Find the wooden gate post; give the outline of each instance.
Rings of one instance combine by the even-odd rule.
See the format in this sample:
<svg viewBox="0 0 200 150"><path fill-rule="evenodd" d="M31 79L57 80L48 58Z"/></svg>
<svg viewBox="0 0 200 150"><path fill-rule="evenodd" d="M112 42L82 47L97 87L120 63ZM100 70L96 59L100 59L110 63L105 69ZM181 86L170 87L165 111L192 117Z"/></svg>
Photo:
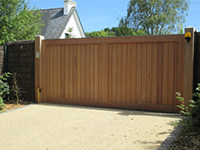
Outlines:
<svg viewBox="0 0 200 150"><path fill-rule="evenodd" d="M190 36L191 34L191 39L188 41L189 40L185 39L185 53L184 58L185 56L184 61L184 97L186 101L190 100L192 99L193 87L193 73L194 57L194 35L195 29L191 27L187 27L189 28L185 28L185 32L186 36Z"/></svg>
<svg viewBox="0 0 200 150"><path fill-rule="evenodd" d="M41 57L42 45L42 41L44 38L44 36L39 35L35 37L35 101L38 103L42 102L41 101L40 97L41 89L40 90L41 86Z"/></svg>

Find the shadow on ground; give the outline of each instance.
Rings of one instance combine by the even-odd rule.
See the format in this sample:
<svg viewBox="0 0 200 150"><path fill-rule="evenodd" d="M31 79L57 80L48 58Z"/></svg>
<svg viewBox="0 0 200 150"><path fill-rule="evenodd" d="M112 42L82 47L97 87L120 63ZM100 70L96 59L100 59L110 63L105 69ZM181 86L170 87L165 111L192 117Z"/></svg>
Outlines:
<svg viewBox="0 0 200 150"><path fill-rule="evenodd" d="M133 115L142 116L152 116L163 117L176 118L180 117L180 114L176 113L164 113L160 112L144 111L132 110L122 109L106 108L95 107L81 106L70 105L60 104L53 104L47 103L43 103L38 105L49 106L63 107L74 108L88 109L95 110L100 110L116 112L119 114L117 115L128 116L135 116Z"/></svg>

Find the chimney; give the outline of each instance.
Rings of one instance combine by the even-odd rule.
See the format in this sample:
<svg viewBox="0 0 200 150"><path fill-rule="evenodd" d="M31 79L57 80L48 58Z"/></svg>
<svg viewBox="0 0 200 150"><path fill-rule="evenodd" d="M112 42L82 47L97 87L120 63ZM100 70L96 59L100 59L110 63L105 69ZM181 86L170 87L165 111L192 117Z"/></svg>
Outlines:
<svg viewBox="0 0 200 150"><path fill-rule="evenodd" d="M64 15L68 15L68 14L72 7L76 7L76 2L75 2L71 0L64 0Z"/></svg>

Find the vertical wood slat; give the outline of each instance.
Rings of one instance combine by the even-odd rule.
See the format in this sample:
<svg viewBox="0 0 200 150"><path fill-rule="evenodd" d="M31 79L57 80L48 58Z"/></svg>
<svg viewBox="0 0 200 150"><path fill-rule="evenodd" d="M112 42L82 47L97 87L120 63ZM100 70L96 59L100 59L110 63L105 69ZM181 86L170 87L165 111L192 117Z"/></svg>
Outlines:
<svg viewBox="0 0 200 150"><path fill-rule="evenodd" d="M129 103L130 105L131 101L131 93L133 93L133 95L135 95L134 90L132 92L131 82L132 80L131 75L131 69L128 68L132 68L131 62L132 52L131 48L131 44L127 44L127 67L126 72L127 70L126 75L127 75L126 78L126 84L127 82L126 87L126 91L125 91L126 93L127 103ZM135 49L132 51L136 51L136 47ZM134 80L132 81L134 82L136 81Z"/></svg>
<svg viewBox="0 0 200 150"><path fill-rule="evenodd" d="M174 61L173 63L174 59L173 60L174 56L174 43L170 43L169 46L169 48L168 52L169 50L168 61L169 59L168 64L168 73L169 71L168 77L169 75L168 80L168 90L169 88L168 93L168 100L167 104L170 105L174 104L173 103L174 97L173 95L175 94L174 91L174 84L173 86L174 78L174 67L173 69L174 65Z"/></svg>
<svg viewBox="0 0 200 150"><path fill-rule="evenodd" d="M99 83L98 86L98 101L102 101L102 48L101 50L102 46L99 50L98 48L98 75L99 73L98 78Z"/></svg>
<svg viewBox="0 0 200 150"><path fill-rule="evenodd" d="M41 87L43 90L44 91L42 95L42 99L46 99L47 95L47 90L46 92L47 87L46 83L48 82L46 81L47 79L46 71L47 72L45 69L48 69L43 67L43 66L47 66L47 57L44 57L42 60L42 65L41 63L42 67L40 68L45 68L41 70L44 77L45 75L46 79L45 77L42 81ZM41 55L45 55L46 51L46 46L45 48L44 43L42 43L42 45L43 49L41 53L43 54Z"/></svg>
<svg viewBox="0 0 200 150"><path fill-rule="evenodd" d="M73 47L71 44L69 47L69 57L70 55L69 61L70 59L69 63L70 71L69 70L70 75L70 79L69 80L70 84L69 89L70 87L70 100L72 100L74 96L73 94L74 90L73 92L73 87L74 85L73 84L74 80L73 67L74 64L72 63L74 62L73 57L74 53L73 52Z"/></svg>
<svg viewBox="0 0 200 150"><path fill-rule="evenodd" d="M57 98L59 98L60 100L61 96L61 89L62 91L61 86L61 64L60 60L61 60L62 47L60 46L58 47L57 48L57 61L56 59L57 65L57 80L58 84L57 88L58 86L57 93L58 93Z"/></svg>
<svg viewBox="0 0 200 150"><path fill-rule="evenodd" d="M117 84L117 98L116 98L118 103L122 102L121 101L121 97L122 93L121 91L122 89L121 85L122 79L121 80L122 70L122 53L121 44L117 44L117 82L116 80Z"/></svg>
<svg viewBox="0 0 200 150"><path fill-rule="evenodd" d="M141 79L142 83L142 91L143 91L141 95L141 103L144 103L142 104L146 103L147 97L147 43L143 43L145 44L142 44L142 61L141 59L142 63L142 75L140 79Z"/></svg>
<svg viewBox="0 0 200 150"><path fill-rule="evenodd" d="M72 99L77 99L77 45L72 47L73 59L73 83L72 81L73 85L72 84L73 87L73 94Z"/></svg>
<svg viewBox="0 0 200 150"><path fill-rule="evenodd" d="M95 99L96 102L99 98L99 62L98 64L99 60L99 54L98 56L99 50L98 48L100 47L97 45L95 45L95 51L94 49L95 57L94 55L95 63L94 61L95 65L94 64L95 68L95 71L94 69L95 75L94 79L95 77L95 83L94 88L95 92L94 90L95 97L94 99Z"/></svg>
<svg viewBox="0 0 200 150"><path fill-rule="evenodd" d="M112 63L113 59L112 53L113 49L112 51L113 45L111 44L109 44L108 53L108 101L111 102L112 102L112 73L113 75L112 68L113 70L112 66L113 67L112 65L113 61Z"/></svg>
<svg viewBox="0 0 200 150"><path fill-rule="evenodd" d="M108 44L104 43L102 46L102 50L101 55L102 53L101 57L102 56L101 60L102 59L101 67L102 69L101 68L102 74L101 72L102 80L102 88L101 86L102 90L102 100L103 102L107 102L108 100Z"/></svg>
<svg viewBox="0 0 200 150"><path fill-rule="evenodd" d="M158 81L157 76L158 78L157 74L158 68L158 58L157 60L158 56L158 44L154 43L153 44L153 49L152 54L153 52L152 61L152 94L151 92L152 96L152 104L155 105L157 104L157 94L159 94L157 90L157 85Z"/></svg>
<svg viewBox="0 0 200 150"><path fill-rule="evenodd" d="M44 52L42 62L43 73L44 79L42 83L44 89L43 102L56 102L93 105L101 106L102 105L108 106L118 105L115 107L132 108L149 105L149 109L155 110L159 108L170 108L175 107L175 92L184 90L181 86L183 78L182 72L184 71L184 61L181 57L185 54L181 47L184 44L178 40L161 42L152 41L146 42L134 42L124 43L115 42L111 43L107 42L86 44L82 43L70 44L63 43L62 45L50 43L53 45L46 44L44 39Z"/></svg>
<svg viewBox="0 0 200 150"><path fill-rule="evenodd" d="M174 48L174 72L173 70L174 75L173 76L174 80L173 84L174 90L173 95L174 93L173 97L174 96L172 103L172 105L176 105L178 104L178 100L177 102L175 98L176 97L175 95L176 91L177 93L179 89L179 81L178 83L179 79L179 73L178 75L179 71L179 68L178 70L179 66L178 67L179 63L179 58L178 53L179 55L178 43L175 43Z"/></svg>
<svg viewBox="0 0 200 150"><path fill-rule="evenodd" d="M185 92L185 94L184 91L185 87L184 86L184 82L183 81L185 80L184 71L185 71L184 67L181 67L185 65L184 58L185 60L185 57L184 46L182 42L179 42L179 90L181 92L179 93L184 93L183 95L184 97L187 92Z"/></svg>
<svg viewBox="0 0 200 150"><path fill-rule="evenodd" d="M61 75L61 80L60 78L61 85L60 89L61 87L61 95L60 95L63 100L65 97L65 79L66 81L65 76L65 69L64 71L65 67L65 47L63 46L61 46L61 54L60 52L61 57L60 61L60 65L61 69L60 67Z"/></svg>
<svg viewBox="0 0 200 150"><path fill-rule="evenodd" d="M81 72L82 74L81 69L81 47L79 44L77 47L77 99L81 99Z"/></svg>
<svg viewBox="0 0 200 150"><path fill-rule="evenodd" d="M64 60L65 66L63 70L65 73L65 91L64 89L65 93L65 99L69 100L67 99L69 99L69 94L70 96L69 91L69 79L70 81L69 72L70 74L69 65L69 60L70 62L69 55L69 47L67 46L64 47L65 53L65 62Z"/></svg>
<svg viewBox="0 0 200 150"><path fill-rule="evenodd" d="M89 59L90 63L90 72L89 70L90 74L90 85L89 86L91 87L89 91L90 95L90 99L93 100L94 100L94 45L92 45L94 44L90 45L90 53L89 51L90 55Z"/></svg>
<svg viewBox="0 0 200 150"><path fill-rule="evenodd" d="M90 81L91 83L90 76L90 50L88 44L86 47L86 52L85 50L86 54L86 97L89 101L90 99Z"/></svg>
<svg viewBox="0 0 200 150"><path fill-rule="evenodd" d="M54 54L54 49L53 45L50 49L50 61L51 59L50 64L51 62L50 67L50 75L51 73L50 78L51 76L50 83L51 83L50 92L51 93L50 96L51 97L55 98L54 97L54 86L55 88L54 82L55 84L54 79L54 56L53 58Z"/></svg>
<svg viewBox="0 0 200 150"><path fill-rule="evenodd" d="M52 74L52 81L51 79L52 85L51 89L52 95L53 96L51 97L56 98L56 70L55 67L56 69L55 64L56 66L55 59L57 58L53 57L57 55L55 54L56 52L55 46L52 46L51 60L52 60L51 70Z"/></svg>
<svg viewBox="0 0 200 150"><path fill-rule="evenodd" d="M146 102L147 104L151 104L152 102L152 65L153 67L152 62L152 45L153 47L152 43L148 43L147 48L147 95Z"/></svg>
<svg viewBox="0 0 200 150"><path fill-rule="evenodd" d="M162 85L163 81L163 43L159 43L158 46L158 51L157 58L158 62L157 65L158 63L157 74L157 88L156 86L158 94L157 95L157 104L162 104L162 102L163 96L162 95L163 91L162 93L163 85L162 87L163 83Z"/></svg>
<svg viewBox="0 0 200 150"><path fill-rule="evenodd" d="M131 62L130 67L132 68L127 70L130 70L130 83L129 87L126 88L130 88L130 93L131 91L130 98L130 104L133 103L138 103L136 102L140 100L140 95L141 94L137 93L140 88L140 86L141 84L138 85L137 82L138 84L137 76L139 76L140 71L137 70L142 68L140 67L142 66L138 66L137 62L140 58L139 53L140 49L137 49L137 44L128 44L130 45L129 49L130 47L130 53L127 55L130 55L130 64Z"/></svg>
<svg viewBox="0 0 200 150"><path fill-rule="evenodd" d="M54 48L53 53L54 51L53 60L54 60L53 63L53 68L54 72L53 70L54 76L54 80L53 78L54 85L53 90L54 94L54 98L58 99L58 93L59 87L58 83L59 79L58 72L58 46L54 46Z"/></svg>
<svg viewBox="0 0 200 150"><path fill-rule="evenodd" d="M127 69L127 48L126 44L123 44L122 47L122 87L121 85L122 89L121 91L122 93L122 101L125 103L127 103L127 92L126 94L127 89L126 84L127 86L127 75L126 77Z"/></svg>
<svg viewBox="0 0 200 150"><path fill-rule="evenodd" d="M46 97L44 98L45 100L49 97L50 93L50 87L49 89L50 86L50 82L51 84L50 79L50 77L48 73L50 73L50 66L49 68L50 64L49 66L50 62L50 53L48 49L50 48L46 47L45 46L46 51L45 51L47 56L46 57L46 80L45 78L46 82L46 87L45 91L46 93ZM45 67L44 65L43 69Z"/></svg>
<svg viewBox="0 0 200 150"><path fill-rule="evenodd" d="M117 101L117 87L116 89L117 85L117 48L115 44L113 44L112 55L112 67L113 65L112 72L112 101L115 102Z"/></svg>
<svg viewBox="0 0 200 150"><path fill-rule="evenodd" d="M163 83L162 94L163 94L162 97L163 95L162 100L163 98L162 104L167 105L168 97L168 72L169 74L168 69L168 43L164 43L163 54L163 80L162 85Z"/></svg>
<svg viewBox="0 0 200 150"><path fill-rule="evenodd" d="M131 89L133 90L134 87L136 90L136 97L135 101L136 99L135 103L138 104L140 104L142 99L142 93L143 95L142 90L142 76L141 78L142 74L142 44L140 43L138 44L137 45L137 53L136 57L137 55L137 60L136 65L137 63L136 69L137 67L136 74L136 85L132 85L133 88ZM133 71L132 73L134 73Z"/></svg>

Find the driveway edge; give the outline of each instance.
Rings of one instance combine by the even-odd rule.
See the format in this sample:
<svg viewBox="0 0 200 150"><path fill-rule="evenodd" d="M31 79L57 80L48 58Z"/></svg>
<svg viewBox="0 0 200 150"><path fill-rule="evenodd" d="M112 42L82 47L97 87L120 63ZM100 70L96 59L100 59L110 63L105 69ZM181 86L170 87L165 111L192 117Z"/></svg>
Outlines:
<svg viewBox="0 0 200 150"><path fill-rule="evenodd" d="M7 111L0 113L0 115L1 115L15 111L20 110L18 109L23 109L27 107L29 107L33 105L36 105L34 104L31 104L18 108Z"/></svg>
<svg viewBox="0 0 200 150"><path fill-rule="evenodd" d="M161 145L158 149L159 150L169 150L169 149L171 146L174 140L176 139L180 132L182 128L182 126L177 126L179 127L175 127L172 132L167 138Z"/></svg>

